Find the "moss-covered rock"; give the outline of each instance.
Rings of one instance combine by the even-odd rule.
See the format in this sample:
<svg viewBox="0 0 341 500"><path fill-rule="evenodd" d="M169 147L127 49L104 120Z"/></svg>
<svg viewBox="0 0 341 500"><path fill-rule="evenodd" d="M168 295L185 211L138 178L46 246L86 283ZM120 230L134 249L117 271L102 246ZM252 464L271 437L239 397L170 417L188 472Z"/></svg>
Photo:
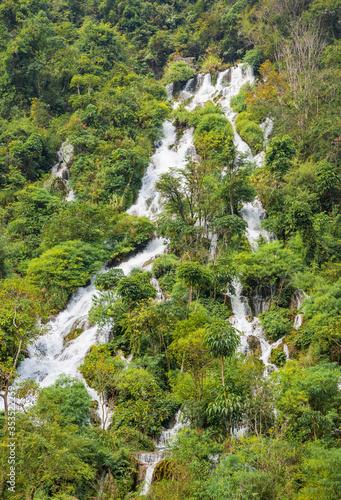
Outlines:
<svg viewBox="0 0 341 500"><path fill-rule="evenodd" d="M69 342L77 338L84 330L83 328L77 328L71 331L65 336L63 341L64 345Z"/></svg>

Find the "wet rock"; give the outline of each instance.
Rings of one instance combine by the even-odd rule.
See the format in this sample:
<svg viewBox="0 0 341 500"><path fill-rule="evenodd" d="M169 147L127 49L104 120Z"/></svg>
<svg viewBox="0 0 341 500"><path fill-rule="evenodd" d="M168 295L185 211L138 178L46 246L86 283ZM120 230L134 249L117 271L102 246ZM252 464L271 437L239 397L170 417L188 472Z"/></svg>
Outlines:
<svg viewBox="0 0 341 500"><path fill-rule="evenodd" d="M86 319L82 318L78 318L80 319L75 320L71 327L70 332L70 333L75 330L77 329L81 329L84 330L87 326L88 323Z"/></svg>
<svg viewBox="0 0 341 500"><path fill-rule="evenodd" d="M247 337L247 342L250 350L253 352L261 351L261 345L260 341L256 336L252 335L251 335Z"/></svg>
<svg viewBox="0 0 341 500"><path fill-rule="evenodd" d="M305 297L305 295L303 291L301 290L295 290L290 299L290 303L289 307L291 311L292 310L299 309L302 304Z"/></svg>
<svg viewBox="0 0 341 500"><path fill-rule="evenodd" d="M147 261L142 265L142 268L144 268L148 266L154 262L159 256L158 254L156 255Z"/></svg>

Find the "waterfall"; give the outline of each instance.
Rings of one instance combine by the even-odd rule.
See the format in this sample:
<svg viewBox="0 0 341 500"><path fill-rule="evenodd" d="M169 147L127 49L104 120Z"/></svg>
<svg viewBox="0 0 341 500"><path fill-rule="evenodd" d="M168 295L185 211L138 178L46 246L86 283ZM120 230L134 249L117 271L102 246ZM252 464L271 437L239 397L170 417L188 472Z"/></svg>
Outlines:
<svg viewBox="0 0 341 500"><path fill-rule="evenodd" d="M109 341L109 329L100 331L96 326L90 326L88 322L88 314L92 305L92 301L97 292L92 281L89 286L81 288L74 293L65 310L61 312L46 325L46 333L29 346L29 356L20 365L18 370L21 377L35 380L43 387L53 384L61 373L82 379L78 369L92 345ZM155 184L162 174L168 172L171 167L181 167L185 165L186 159L195 153L192 128L186 131L178 142L175 128L168 120L163 123L163 140L158 142L157 147L142 180L142 186L135 204L127 212L155 219L161 210L159 193L155 189ZM251 69L244 69L241 64L220 73L214 86L209 74L198 75L195 86L193 81L188 82L185 88L192 98L187 107L191 111L199 104L205 104L209 99L218 98L227 118L234 122L235 115L230 106L230 98L238 93L241 87L246 83L252 83L254 79ZM262 349L262 359L267 365L272 347L265 341L258 318L251 318L252 314L246 300L242 295L241 285L236 284L236 293L231 299L234 316L232 321L241 333L243 350L247 350L247 337L252 334L259 339ZM154 238L143 250L118 266L128 275L134 267L143 267L145 263L164 252L165 246L162 238ZM244 205L241 214L248 224L247 236L253 245L261 234L265 239L268 235L258 227L265 213L258 199L252 203ZM63 178L67 174L67 167L72 157L72 146L64 142L59 153L59 161L52 169L52 176ZM236 146L240 151L248 153L252 159L250 147L235 133L234 141ZM75 328L82 328L82 333L74 339L64 344L64 338ZM181 424L177 421L171 433L175 433ZM98 399L95 392L88 387L91 397ZM160 440L164 439L169 430L162 433ZM169 95L173 92L172 84L168 88ZM213 240L212 255L215 249ZM67 199L72 199L70 192ZM105 268L100 272L106 272Z"/></svg>
<svg viewBox="0 0 341 500"><path fill-rule="evenodd" d="M136 458L137 457L140 464L145 467L145 473L141 495L146 495L148 492L153 479L153 475L156 465L165 458L167 449L179 430L189 425L189 422L182 420L182 415L179 409L175 417L175 424L169 429L163 429L158 440L154 443L157 451L144 453L135 453Z"/></svg>
<svg viewBox="0 0 341 500"><path fill-rule="evenodd" d="M78 369L92 345L109 341L110 326L106 329L100 331L96 325L90 326L88 322L88 314L91 308L93 299L97 292L93 283L94 278L89 286L80 288L74 293L65 310L61 312L46 325L47 333L38 338L28 348L29 357L20 364L18 371L21 377L34 380L44 387L53 384L61 373L82 379ZM142 186L135 204L129 209L128 213L155 218L161 209L159 193L155 191L155 185L161 174L168 172L171 167L183 167L187 157L193 153L193 135L192 130L187 130L177 144L176 135L176 128L167 120L163 125L163 137L162 144L157 148L145 173L142 180ZM145 263L164 252L165 247L163 238L155 238L140 252L118 266L127 276L133 268L139 267L143 268ZM72 153L72 148L64 143L60 156L59 168L55 164L53 172L59 174L72 156L65 157L65 151ZM82 328L82 333L76 338L64 344L65 337L76 328ZM93 399L99 400L95 390L88 387L87 388Z"/></svg>
<svg viewBox="0 0 341 500"><path fill-rule="evenodd" d="M51 171L51 175L52 179L57 178L63 183L64 187L67 192L65 199L65 201L75 201L76 198L73 190L68 188L69 170L68 166L72 159L74 150L73 146L67 141L61 144L61 146L57 153L58 158L58 162L52 167Z"/></svg>

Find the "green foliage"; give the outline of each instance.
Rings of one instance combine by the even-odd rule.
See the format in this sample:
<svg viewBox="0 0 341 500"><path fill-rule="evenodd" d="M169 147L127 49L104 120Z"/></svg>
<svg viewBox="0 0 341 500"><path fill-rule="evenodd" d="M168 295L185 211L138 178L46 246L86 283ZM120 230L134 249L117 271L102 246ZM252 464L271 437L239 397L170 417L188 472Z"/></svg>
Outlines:
<svg viewBox="0 0 341 500"><path fill-rule="evenodd" d="M161 422L166 418L170 416L166 408L162 406L161 396L161 392L153 376L146 370L132 367L122 373L118 381L117 387L121 392L122 399L115 412L115 426L119 427L127 424L136 428L143 434L147 434L151 436L159 433L161 429Z"/></svg>
<svg viewBox="0 0 341 500"><path fill-rule="evenodd" d="M255 71L257 71L262 63L264 62L264 56L261 49L257 47L246 52L243 58L243 62L248 65Z"/></svg>
<svg viewBox="0 0 341 500"><path fill-rule="evenodd" d="M156 278L158 279L167 274L174 273L176 270L179 263L178 259L174 255L170 254L164 254L160 256L153 262L152 271Z"/></svg>
<svg viewBox="0 0 341 500"><path fill-rule="evenodd" d="M272 303L279 305L287 305L288 300L288 296L287 292L291 292L293 286L295 275L302 267L302 259L291 249L285 246L281 243L276 241L268 244L261 245L254 253L250 254L242 253L236 256L235 261L241 273L241 279L245 292L249 294L257 288L260 283L265 295L269 297Z"/></svg>
<svg viewBox="0 0 341 500"><path fill-rule="evenodd" d="M309 439L322 439L330 443L335 436L335 431L339 419L338 410L340 402L340 393L337 389L340 378L340 369L336 364L322 363L313 367L299 368L296 361L288 361L285 370L279 374L280 386L277 401L278 414L278 424L289 438L295 441L305 441Z"/></svg>
<svg viewBox="0 0 341 500"><path fill-rule="evenodd" d="M141 272L134 275L123 278L119 281L117 288L117 294L125 301L129 304L129 308L138 302L142 300L151 298L155 298L157 292L155 288L150 283L150 273L143 273Z"/></svg>
<svg viewBox="0 0 341 500"><path fill-rule="evenodd" d="M264 135L262 130L256 122L252 120L252 115L246 112L241 112L237 117L235 122L237 131L243 140L249 145L251 149L254 154L259 153L263 148L263 143Z"/></svg>
<svg viewBox="0 0 341 500"><path fill-rule="evenodd" d="M107 260L113 266L154 237L155 225L148 219L123 213L135 200L161 128L170 111L164 84L174 82L176 91L201 68L212 73L213 83L219 70L242 60L253 68L258 78L231 99L238 132L256 154L263 148L263 133L259 124L268 116L274 123L274 136L266 151L265 166L254 170L233 145L233 128L218 103L221 95L190 112L181 104L173 114L179 136L184 129L193 127L197 158L161 177L157 185L165 203L156 229L169 243L169 254L158 257L152 264L165 300L155 301L156 291L150 283L151 274L134 270L129 277L116 268L96 277L97 294L88 320L111 331L111 343L92 347L80 369L88 385L97 391L103 430L98 427L98 416L81 381L64 378L41 390L36 403L17 414L16 497L89 500L97 495L115 500L136 495L136 459L128 452L153 450L153 440L179 407L194 428L180 432L167 459L167 474L151 487L149 498L175 499L339 499L340 484L339 461L341 329L340 282L341 276L340 183L340 133L341 21L339 0L300 2L269 0L148 2L144 0L64 2L5 0L0 5L0 213L2 225L0 240L0 355L1 395L4 399L30 343L42 332L46 315L63 307L76 287L85 285ZM239 337L227 320L231 313L229 299L236 274L241 279L244 297L259 295L271 301L271 308L259 316L266 336L272 341L285 335L292 359L286 364L282 348L272 350L271 359L280 369L265 380L262 376L264 365L253 356L232 355ZM269 216L261 224L279 238L266 245L262 239L253 254L244 234L247 223L238 215L242 205L258 195ZM61 143L66 141L74 147L69 179L51 179L48 174ZM5 499L12 495L5 488L8 471L7 414L2 420L0 489ZM299 288L309 294L300 309L305 322L295 331L288 305L293 292ZM36 386L28 380L16 392L26 398L34 395ZM76 195L77 202L64 202L66 180ZM247 426L249 437L236 440L233 433L240 426ZM82 329L73 329L63 340L70 341ZM109 430L103 431L111 412L114 420ZM218 239L214 256L211 247L212 234Z"/></svg>
<svg viewBox="0 0 341 500"><path fill-rule="evenodd" d="M205 132L209 133L213 130L223 132L225 132L228 136L233 137L234 134L232 125L224 116L217 113L207 113L202 116L199 120L196 126L195 131L195 135L197 137Z"/></svg>
<svg viewBox="0 0 341 500"><path fill-rule="evenodd" d="M248 91L250 91L250 86L249 84L245 84L240 90L238 94L234 96L231 97L230 103L233 111L237 113L241 113L246 111L247 107L246 103L245 102L245 95L246 97Z"/></svg>
<svg viewBox="0 0 341 500"><path fill-rule="evenodd" d="M292 321L290 317L290 311L284 308L276 306L271 306L266 312L262 313L259 317L263 328L266 334L271 340L275 341L284 336L289 335L293 327Z"/></svg>
<svg viewBox="0 0 341 500"><path fill-rule="evenodd" d="M187 63L182 61L178 61L173 63L167 67L164 75L163 80L165 84L174 83L184 83L195 75L195 70Z"/></svg>
<svg viewBox="0 0 341 500"><path fill-rule="evenodd" d="M37 403L37 412L40 418L46 421L54 420L61 426L65 426L71 424L81 426L88 423L90 416L90 405L91 399L82 381L61 375L53 385L43 389L40 391Z"/></svg>
<svg viewBox="0 0 341 500"><path fill-rule="evenodd" d="M120 269L111 269L105 273L97 275L94 282L97 289L101 291L105 291L110 290L115 288L121 279L125 277L125 276L124 272Z"/></svg>
<svg viewBox="0 0 341 500"><path fill-rule="evenodd" d="M77 287L85 285L93 274L101 268L103 262L108 255L108 251L102 246L96 246L76 240L58 245L43 253L40 258L33 259L28 266L28 276L49 296L48 301L51 309L59 308L64 305L68 297Z"/></svg>
<svg viewBox="0 0 341 500"><path fill-rule="evenodd" d="M293 140L288 136L281 137L275 137L271 140L270 144L267 149L265 159L265 164L269 171L274 174L276 178L280 179L286 174L290 167L292 158L294 157L296 152Z"/></svg>
<svg viewBox="0 0 341 500"><path fill-rule="evenodd" d="M287 359L286 356L285 352L280 348L275 348L271 350L271 352L270 361L278 367L282 367L286 362Z"/></svg>

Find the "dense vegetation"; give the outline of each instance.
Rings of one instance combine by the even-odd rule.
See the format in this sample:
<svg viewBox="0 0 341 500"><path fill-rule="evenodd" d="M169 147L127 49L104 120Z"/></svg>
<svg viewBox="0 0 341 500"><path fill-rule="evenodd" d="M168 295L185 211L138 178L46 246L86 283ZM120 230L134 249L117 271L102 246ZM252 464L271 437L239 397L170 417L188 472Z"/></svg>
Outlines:
<svg viewBox="0 0 341 500"><path fill-rule="evenodd" d="M148 499L194 499L339 500L341 487L341 396L340 392L341 336L341 0L156 0L101 0L3 0L0 5L0 392L6 407L0 416L1 448L0 498L69 500L138 498L137 451L151 451L162 427L170 427L179 408L190 425L178 433L170 454L156 467ZM98 409L81 381L61 375L54 385L42 389L30 380L17 386L15 492L8 491L8 447L12 436L8 393L30 343L44 332L48 318L64 308L73 291L87 284L106 262L111 270L94 279L98 294L89 316L89 323L112 329L110 343L92 346L79 371L88 385L98 392ZM263 166L256 169L233 145L233 128L217 102L189 111L182 105L172 112L165 86L173 81L175 92L198 72L210 72L214 81L218 71L242 61L252 67L257 77L254 86L246 85L232 101L237 131L255 154L265 151ZM160 177L157 187L165 203L157 222L125 213L135 200L156 141L161 137L161 123L167 118L174 120L179 135L192 126L198 158ZM252 342L247 356L237 352L239 336L228 320L237 275L252 308L260 295L269 308L258 316L269 342L284 338L291 354L288 362L281 342L270 358L278 369L265 378L258 343ZM156 234L169 240L169 253L154 259L151 272L134 269L128 277L113 265L144 246ZM261 239L253 250L245 236L246 223L238 214L242 204L253 200L258 195L269 216L262 225L277 237L269 243ZM74 147L64 178L50 176L62 143ZM275 128L267 145L261 125L270 117ZM211 233L218 235L216 258L210 259ZM158 300L151 276L157 278L165 300ZM76 327L64 341L73 341L83 330ZM232 431L246 426L246 436L237 438ZM292 298L305 297L300 311ZM108 430L103 430L111 412L113 418ZM76 200L65 201L71 188ZM293 325L299 311L303 324Z"/></svg>

